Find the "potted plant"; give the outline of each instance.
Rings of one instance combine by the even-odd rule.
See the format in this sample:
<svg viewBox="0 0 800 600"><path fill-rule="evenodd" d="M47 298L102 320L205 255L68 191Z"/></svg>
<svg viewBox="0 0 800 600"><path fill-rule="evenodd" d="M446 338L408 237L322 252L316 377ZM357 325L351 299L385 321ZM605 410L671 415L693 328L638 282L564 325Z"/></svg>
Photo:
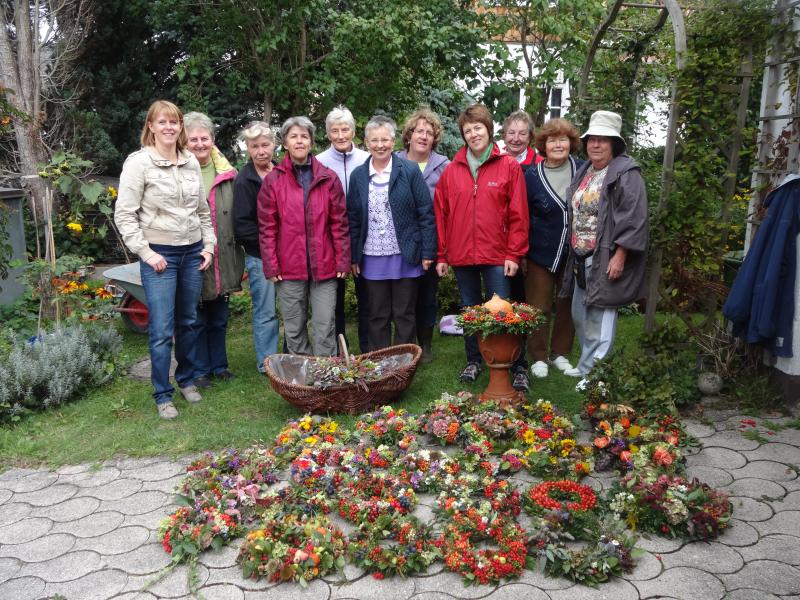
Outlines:
<svg viewBox="0 0 800 600"><path fill-rule="evenodd" d="M484 304L465 308L459 316L457 320L465 335L476 335L482 356L490 370L489 384L480 399L496 401L502 404L515 403L523 399L523 394L512 389L507 371L520 354L522 337L532 332L542 324L542 316L539 310L525 303L511 303L494 294L492 298Z"/></svg>

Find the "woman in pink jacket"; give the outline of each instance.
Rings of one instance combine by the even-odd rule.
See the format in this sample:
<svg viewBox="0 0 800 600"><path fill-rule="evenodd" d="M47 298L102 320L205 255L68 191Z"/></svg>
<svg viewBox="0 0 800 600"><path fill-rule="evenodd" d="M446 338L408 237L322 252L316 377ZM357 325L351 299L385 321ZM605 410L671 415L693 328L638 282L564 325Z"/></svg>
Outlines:
<svg viewBox="0 0 800 600"><path fill-rule="evenodd" d="M264 178L258 197L259 240L265 276L275 283L284 323L284 335L289 353L312 355L307 328L308 307L310 303L313 334L313 355L332 356L336 351L335 330L336 280L348 274L351 260L349 234L344 193L336 173L323 165L310 154L313 144L315 127L307 117L297 116L286 120L281 129L281 138L287 157Z"/></svg>

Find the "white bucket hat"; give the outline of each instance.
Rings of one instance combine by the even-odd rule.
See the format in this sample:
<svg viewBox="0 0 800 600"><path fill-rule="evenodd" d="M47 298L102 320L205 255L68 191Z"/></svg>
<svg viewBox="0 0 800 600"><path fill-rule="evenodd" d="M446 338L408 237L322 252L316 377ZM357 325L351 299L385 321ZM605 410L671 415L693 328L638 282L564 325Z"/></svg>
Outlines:
<svg viewBox="0 0 800 600"><path fill-rule="evenodd" d="M609 111L604 111L600 110L593 113L590 118L589 126L586 132L581 137L582 142L589 136L602 136L616 138L621 140L625 145L625 141L621 134L622 119L619 114Z"/></svg>

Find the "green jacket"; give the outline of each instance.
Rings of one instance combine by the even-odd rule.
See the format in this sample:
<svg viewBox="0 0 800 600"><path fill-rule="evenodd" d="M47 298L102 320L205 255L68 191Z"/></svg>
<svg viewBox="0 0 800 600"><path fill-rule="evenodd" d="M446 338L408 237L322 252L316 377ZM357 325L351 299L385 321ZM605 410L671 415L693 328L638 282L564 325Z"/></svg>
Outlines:
<svg viewBox="0 0 800 600"><path fill-rule="evenodd" d="M210 154L217 173L208 196L208 204L210 208L213 226L217 241L212 264L204 273L202 296L202 301L210 301L222 296L242 289L241 283L244 270L244 249L234 240L233 217L233 194L236 171L215 147Z"/></svg>

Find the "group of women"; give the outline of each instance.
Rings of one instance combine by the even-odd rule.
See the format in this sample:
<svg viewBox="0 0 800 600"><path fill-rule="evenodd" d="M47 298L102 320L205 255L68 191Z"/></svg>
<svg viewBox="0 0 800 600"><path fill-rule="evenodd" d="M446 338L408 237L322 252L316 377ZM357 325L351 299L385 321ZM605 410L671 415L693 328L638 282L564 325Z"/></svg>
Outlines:
<svg viewBox="0 0 800 600"><path fill-rule="evenodd" d="M138 255L150 313L150 349L155 400L161 418L177 417L168 371L174 334L177 387L188 402L199 402L201 388L231 377L225 352L228 294L241 288L242 271L247 270L253 305L253 333L258 369L278 348L277 296L284 327L284 352L329 356L337 352L336 333L344 330L344 278L355 276L361 351L417 341L430 361L438 281L452 266L464 306L476 304L494 293L542 308L549 322L526 341L533 377L547 377L549 364L574 377L584 377L611 348L615 332L617 308L643 297L647 226L647 202L639 166L626 155L619 114L598 110L582 138L567 120L551 119L536 134L527 112L515 112L503 123L504 151L494 142L493 117L484 105L471 105L459 116L458 125L465 143L451 161L434 151L443 134L440 120L428 108L411 114L399 135L405 150L394 152L398 126L387 116L373 116L364 129L366 152L354 146L355 121L344 106L332 110L325 123L330 148L314 157L315 126L306 116L287 118L279 133L286 154L279 164L272 160L278 141L268 123L253 121L240 133L250 159L238 175L214 145L214 126L205 114L182 114L174 104L160 100L150 107L142 134L142 149L129 156L122 171L115 220L127 246ZM475 338L465 335L466 364L458 375L462 381L475 381L483 366ZM513 367L515 388L529 389L525 351ZM582 349L575 368L568 360L575 331ZM588 162L573 158L582 139Z"/></svg>

